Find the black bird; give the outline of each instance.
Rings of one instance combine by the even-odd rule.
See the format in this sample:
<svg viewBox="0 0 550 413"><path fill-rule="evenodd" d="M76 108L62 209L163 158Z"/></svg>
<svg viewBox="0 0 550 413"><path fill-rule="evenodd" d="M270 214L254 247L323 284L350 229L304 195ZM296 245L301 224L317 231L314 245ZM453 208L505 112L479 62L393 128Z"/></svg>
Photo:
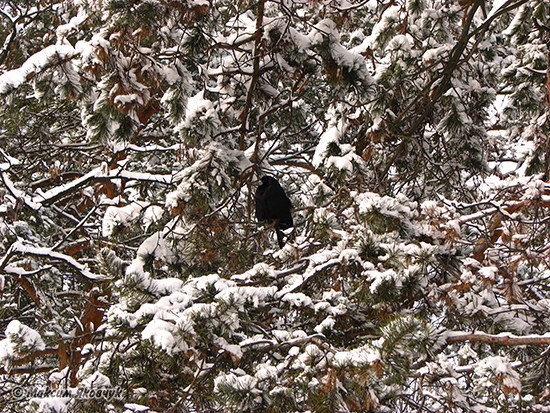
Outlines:
<svg viewBox="0 0 550 413"><path fill-rule="evenodd" d="M263 222L274 225L276 231L278 243L281 249L284 245L284 235L282 231L293 226L293 221L291 213L292 204L284 190L276 179L267 175L261 178L262 184L257 188L255 196L256 210L256 217L259 222Z"/></svg>

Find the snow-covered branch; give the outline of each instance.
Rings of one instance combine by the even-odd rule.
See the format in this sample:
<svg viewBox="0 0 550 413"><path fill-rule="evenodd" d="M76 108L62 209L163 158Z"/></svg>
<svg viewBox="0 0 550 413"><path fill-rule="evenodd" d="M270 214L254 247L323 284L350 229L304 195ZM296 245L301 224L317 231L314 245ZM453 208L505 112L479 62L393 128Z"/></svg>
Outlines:
<svg viewBox="0 0 550 413"><path fill-rule="evenodd" d="M123 179L134 181L154 182L169 185L174 185L174 175L165 175L126 171L122 168L117 168L105 173L105 168L101 166L94 169L85 175L60 186L53 188L34 197L32 201L33 205L49 205L64 197L69 195L91 182L106 180Z"/></svg>
<svg viewBox="0 0 550 413"><path fill-rule="evenodd" d="M550 333L542 335L534 335L518 336L507 332L495 335L488 334L483 332L475 332L471 333L467 332L446 332L444 335L447 343L449 344L470 342L473 343L478 343L502 345L509 346L523 346L528 345L543 346L550 345Z"/></svg>
<svg viewBox="0 0 550 413"><path fill-rule="evenodd" d="M49 67L62 61L67 61L76 57L79 53L70 45L51 45L29 57L25 63L19 68L3 73L0 77L0 95L6 94L18 88L28 80L39 72Z"/></svg>
<svg viewBox="0 0 550 413"><path fill-rule="evenodd" d="M18 240L11 245L6 254L6 258L15 254L30 255L49 259L61 261L69 265L79 272L80 274L89 279L94 280L104 279L105 276L91 272L86 265L80 264L77 260L67 255L54 251L50 248L41 248L23 244ZM1 261L4 262L5 258Z"/></svg>

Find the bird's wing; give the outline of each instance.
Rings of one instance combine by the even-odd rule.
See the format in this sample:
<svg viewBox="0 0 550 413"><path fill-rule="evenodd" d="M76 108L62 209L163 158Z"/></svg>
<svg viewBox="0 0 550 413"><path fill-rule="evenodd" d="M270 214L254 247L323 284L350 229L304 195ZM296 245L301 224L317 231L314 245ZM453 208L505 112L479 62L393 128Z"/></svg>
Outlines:
<svg viewBox="0 0 550 413"><path fill-rule="evenodd" d="M268 204L266 200L266 194L264 189L259 188L256 193L255 198L255 202L256 208L255 213L257 221L263 221L268 219Z"/></svg>

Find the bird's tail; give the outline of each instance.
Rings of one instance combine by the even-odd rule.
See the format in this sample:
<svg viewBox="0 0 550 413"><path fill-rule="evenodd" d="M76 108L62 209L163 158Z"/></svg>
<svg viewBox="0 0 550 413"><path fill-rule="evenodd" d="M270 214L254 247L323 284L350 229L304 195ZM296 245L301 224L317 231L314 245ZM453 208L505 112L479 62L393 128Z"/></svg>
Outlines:
<svg viewBox="0 0 550 413"><path fill-rule="evenodd" d="M277 224L275 229L276 229L277 240L279 245L279 248L283 248L283 247L285 244L284 238L284 234L282 230L280 229L278 224Z"/></svg>

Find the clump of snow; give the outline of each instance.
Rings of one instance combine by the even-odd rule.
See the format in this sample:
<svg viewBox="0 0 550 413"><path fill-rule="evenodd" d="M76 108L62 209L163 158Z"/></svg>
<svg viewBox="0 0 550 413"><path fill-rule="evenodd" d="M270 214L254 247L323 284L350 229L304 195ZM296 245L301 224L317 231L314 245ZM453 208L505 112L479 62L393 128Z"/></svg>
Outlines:
<svg viewBox="0 0 550 413"><path fill-rule="evenodd" d="M0 171L6 171L10 169L12 165L19 165L20 161L17 159L9 155L1 149L0 148L0 153L5 160L5 162L0 162Z"/></svg>
<svg viewBox="0 0 550 413"><path fill-rule="evenodd" d="M0 366L4 366L9 371L11 361L23 357L28 353L35 351L40 351L45 349L45 344L38 332L16 320L12 320L6 328L5 332L6 338L0 342Z"/></svg>
<svg viewBox="0 0 550 413"><path fill-rule="evenodd" d="M314 209L313 218L313 223L327 225L331 228L337 226L338 221L336 215L327 208L321 208L323 207Z"/></svg>
<svg viewBox="0 0 550 413"><path fill-rule="evenodd" d="M320 44L324 42L327 36L331 42L336 42L340 41L340 35L337 29L336 25L332 20L328 19L324 19L315 25L313 32L311 32L309 36L311 44Z"/></svg>
<svg viewBox="0 0 550 413"><path fill-rule="evenodd" d="M384 37L383 35L387 28L392 26L399 21L400 17L401 5L394 5L387 8L376 25L373 28L370 36L369 36L362 42L364 43L363 48L369 48L374 49L374 43L380 41L380 39Z"/></svg>
<svg viewBox="0 0 550 413"><path fill-rule="evenodd" d="M68 36L72 32L76 30L88 17L86 10L87 9L83 7L79 7L77 15L71 18L69 22L66 24L59 25L56 29L56 35L58 39L62 39Z"/></svg>
<svg viewBox="0 0 550 413"><path fill-rule="evenodd" d="M332 364L338 367L359 367L372 364L382 359L379 350L367 345L347 351L340 351L335 353L332 358L331 363Z"/></svg>
<svg viewBox="0 0 550 413"><path fill-rule="evenodd" d="M149 206L145 211L143 218L144 229L146 232L150 225L153 225L159 222L162 217L164 210L159 206Z"/></svg>
<svg viewBox="0 0 550 413"><path fill-rule="evenodd" d="M80 382L81 385L85 387L92 388L111 387L111 382L109 378L100 372L96 371L90 376Z"/></svg>
<svg viewBox="0 0 550 413"><path fill-rule="evenodd" d="M198 132L207 136L211 135L221 124L216 110L212 102L204 97L204 91L201 91L194 96L188 99L185 119L182 126L187 129L193 129Z"/></svg>
<svg viewBox="0 0 550 413"><path fill-rule="evenodd" d="M258 379L252 376L248 375L237 376L237 375L233 373L227 374L222 374L214 379L214 392L219 393L231 392L236 391L249 393L250 392L257 392L256 387Z"/></svg>
<svg viewBox="0 0 550 413"><path fill-rule="evenodd" d="M179 290L182 286L184 282L179 279L175 278L152 279L149 273L143 271L142 267L143 263L139 258L133 261L131 266L128 267L126 273L126 279L118 282L119 285L124 282L128 283L128 279L134 282L138 281L141 288L154 294L163 295Z"/></svg>
<svg viewBox="0 0 550 413"><path fill-rule="evenodd" d="M294 369L307 369L307 366L318 360L318 359L324 355L317 345L310 343L308 343L302 353L296 353L297 357L294 361L291 367ZM298 352L299 350L298 346L293 348L298 348Z"/></svg>
<svg viewBox="0 0 550 413"><path fill-rule="evenodd" d="M325 131L321 136L317 145L313 156L312 163L314 167L319 168L323 162L325 158L330 145L331 144L336 144L340 141L342 134L341 130L336 126L332 126Z"/></svg>
<svg viewBox="0 0 550 413"><path fill-rule="evenodd" d="M446 376L452 376L456 375L455 371L454 366L445 354L439 354L434 362L427 362L426 365L418 370L418 373L422 375L437 375L445 377Z"/></svg>
<svg viewBox="0 0 550 413"><path fill-rule="evenodd" d="M109 206L106 210L102 223L102 235L109 238L117 227L129 225L139 217L143 209L147 207L149 203L137 202L133 202L123 207Z"/></svg>
<svg viewBox="0 0 550 413"><path fill-rule="evenodd" d="M431 49L426 50L423 55L422 58L423 63L427 65L437 61L447 56L447 55L452 49L452 45L445 44L445 45Z"/></svg>
<svg viewBox="0 0 550 413"><path fill-rule="evenodd" d="M168 66L161 66L160 70L165 80L166 80L168 84L172 85L180 81L182 77L175 68Z"/></svg>
<svg viewBox="0 0 550 413"><path fill-rule="evenodd" d="M217 274L211 274L192 279L185 284L183 291L191 296L196 297L200 297L201 295L210 291L215 291L218 293L228 288L232 288L237 286L235 282L230 280L223 279Z"/></svg>
<svg viewBox="0 0 550 413"><path fill-rule="evenodd" d="M522 387L520 380L519 374L515 371L506 357L498 356L490 356L481 360L476 365L474 372L479 377L478 386L490 388L494 386L496 383L500 383L508 390L520 394Z"/></svg>
<svg viewBox="0 0 550 413"><path fill-rule="evenodd" d="M273 278L276 276L276 272L272 267L265 263L257 263L252 269L241 274L232 275L231 279L235 281L249 281L258 278Z"/></svg>
<svg viewBox="0 0 550 413"><path fill-rule="evenodd" d="M228 168L244 171L250 168L252 164L246 157L243 151L230 149L218 142L211 142L203 149L197 149L193 155L193 158L197 159L193 164L187 167L176 175L175 179L182 181L177 189L168 195L166 201L166 206L178 212L181 212L180 207L184 206L193 196L199 196L204 192L220 192L220 190L227 191L231 185L231 179L226 172Z"/></svg>
<svg viewBox="0 0 550 413"><path fill-rule="evenodd" d="M124 405L124 413L142 413L149 412L150 408L146 406L141 405L132 403L128 403Z"/></svg>
<svg viewBox="0 0 550 413"><path fill-rule="evenodd" d="M340 171L345 171L349 173L352 173L354 169L354 162L360 161L360 157L359 157L353 152L349 152L343 156L329 156L326 161L326 168L333 168Z"/></svg>
<svg viewBox="0 0 550 413"><path fill-rule="evenodd" d="M93 344L89 343L83 347L81 351L81 355L85 356L90 354L94 353L95 349L95 347Z"/></svg>
<svg viewBox="0 0 550 413"><path fill-rule="evenodd" d="M66 367L60 371L55 372L51 374L48 378L48 381L53 385L59 387L64 385L68 385L68 380L69 382L70 376L69 367Z"/></svg>
<svg viewBox="0 0 550 413"><path fill-rule="evenodd" d="M245 303L251 303L255 308L265 304L268 300L273 299L277 291L277 287L271 286L273 287L231 287L225 289L216 295L216 299L235 305L242 309Z"/></svg>
<svg viewBox="0 0 550 413"><path fill-rule="evenodd" d="M243 352L240 346L241 345L230 344L222 337L215 337L212 343L221 349L229 353L234 360L239 360L243 357Z"/></svg>
<svg viewBox="0 0 550 413"><path fill-rule="evenodd" d="M256 367L255 376L259 381L268 380L273 380L277 379L278 375L278 371L277 367L267 364L261 364Z"/></svg>
<svg viewBox="0 0 550 413"><path fill-rule="evenodd" d="M171 322L159 319L155 319L149 322L141 334L143 340L149 340L154 344L166 351L169 356L179 352L183 352L187 351L188 347L184 340L178 336L177 332L178 330L175 324Z"/></svg>
<svg viewBox="0 0 550 413"><path fill-rule="evenodd" d="M137 256L126 269L126 274L144 274L145 257L152 256L155 261L162 261L168 263L173 263L177 261L177 257L176 255L170 246L169 241L164 237L162 232L156 232L147 238L140 246L137 251ZM151 286L154 281L155 287L163 291L167 289L167 281L160 280L150 280ZM177 285L181 286L181 280L179 284Z"/></svg>
<svg viewBox="0 0 550 413"><path fill-rule="evenodd" d="M481 276L485 279L492 281L496 281L499 271L497 267L493 266L489 266L487 267L483 267L479 269L479 272Z"/></svg>
<svg viewBox="0 0 550 413"><path fill-rule="evenodd" d="M287 293L282 297L282 301L287 302L293 306L296 307L313 307L313 304L311 298L302 293Z"/></svg>
<svg viewBox="0 0 550 413"><path fill-rule="evenodd" d="M400 34L391 39L387 48L387 50L392 50L396 51L397 50L409 52L411 51L413 43L413 37L408 34L404 35Z"/></svg>
<svg viewBox="0 0 550 413"><path fill-rule="evenodd" d="M413 209L416 208L416 203L410 202L403 197L397 197L395 198L387 196L380 196L379 194L366 192L364 193L353 193L354 196L359 205L359 213L368 213L374 211L381 213L381 214L397 218L408 218L414 216Z"/></svg>
<svg viewBox="0 0 550 413"><path fill-rule="evenodd" d="M314 332L315 331L322 334L323 333L327 330L332 330L336 322L336 320L331 316L330 316L325 319L318 325L314 328Z"/></svg>
<svg viewBox="0 0 550 413"><path fill-rule="evenodd" d="M401 286L401 276L392 269L389 269L385 271L371 270L373 271L366 271L363 273L367 280L367 281L371 283L369 288L370 292L374 294L380 286L382 286L385 281L394 282L397 286Z"/></svg>
<svg viewBox="0 0 550 413"><path fill-rule="evenodd" d="M185 202L189 199L188 198L184 192L180 190L175 190L177 191L173 191L166 196L165 206L170 209L175 210L179 207L181 202Z"/></svg>

